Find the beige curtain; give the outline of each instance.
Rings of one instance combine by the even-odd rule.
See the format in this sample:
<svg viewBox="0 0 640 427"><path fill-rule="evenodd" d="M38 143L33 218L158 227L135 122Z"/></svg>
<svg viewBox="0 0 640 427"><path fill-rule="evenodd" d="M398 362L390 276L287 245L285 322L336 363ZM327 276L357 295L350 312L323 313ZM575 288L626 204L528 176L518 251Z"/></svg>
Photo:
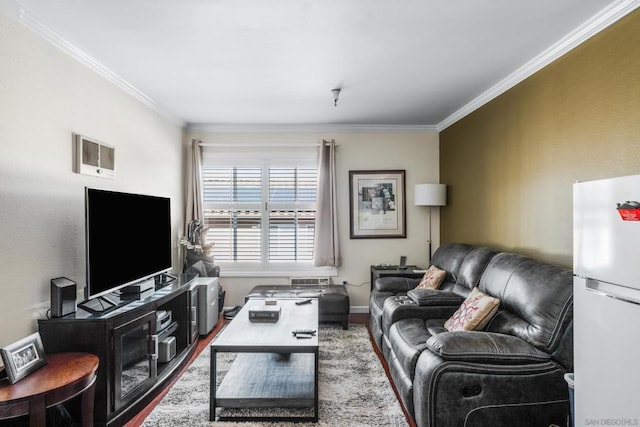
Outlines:
<svg viewBox="0 0 640 427"><path fill-rule="evenodd" d="M313 264L318 267L325 266L339 267L341 263L339 247L338 232L337 209L335 153L336 146L334 140L329 142L323 141L320 147L319 152L318 185L318 195L316 211L316 220L314 246L314 255Z"/></svg>
<svg viewBox="0 0 640 427"><path fill-rule="evenodd" d="M187 170L187 175L186 179L187 185L186 197L185 214L184 235L187 236L187 228L190 222L195 219L203 220L203 200L202 177L202 149L200 145L201 141L195 139L191 141Z"/></svg>

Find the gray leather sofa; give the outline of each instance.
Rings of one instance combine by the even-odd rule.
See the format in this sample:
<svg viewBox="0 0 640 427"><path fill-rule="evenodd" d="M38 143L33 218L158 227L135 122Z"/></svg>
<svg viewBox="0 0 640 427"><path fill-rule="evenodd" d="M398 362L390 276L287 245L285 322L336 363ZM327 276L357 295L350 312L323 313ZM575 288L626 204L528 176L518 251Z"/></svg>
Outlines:
<svg viewBox="0 0 640 427"><path fill-rule="evenodd" d="M375 282L370 304L377 307L381 300L380 320L371 320L372 335L378 335L382 353L388 363L391 376L405 407L419 426L468 426L505 425L534 426L565 425L569 414L568 389L562 375L573 370L572 320L573 308L573 283L571 270L537 261L519 254L495 251L463 244L444 244L434 255L432 263L448 272L439 290L412 290L420 279L382 278ZM449 332L444 327L445 322L456 310L474 286L489 295L500 299L499 310L483 330Z"/></svg>
<svg viewBox="0 0 640 427"><path fill-rule="evenodd" d="M468 254L476 249L473 245L461 243L449 243L438 248L433 257L432 264L448 272L439 288L443 290L457 293L450 305L458 307L470 290L469 286L477 282L479 278L479 272L476 277L468 278L464 275L460 276L460 270ZM385 301L399 301L398 305L403 301L406 294L418 285L421 279L416 279L400 277L385 277L377 280L373 285L369 301L370 323L370 329L375 342L380 350L383 350L383 312ZM468 263L465 268L471 270L475 269ZM473 283L465 284L465 279ZM479 268L484 270L486 263Z"/></svg>

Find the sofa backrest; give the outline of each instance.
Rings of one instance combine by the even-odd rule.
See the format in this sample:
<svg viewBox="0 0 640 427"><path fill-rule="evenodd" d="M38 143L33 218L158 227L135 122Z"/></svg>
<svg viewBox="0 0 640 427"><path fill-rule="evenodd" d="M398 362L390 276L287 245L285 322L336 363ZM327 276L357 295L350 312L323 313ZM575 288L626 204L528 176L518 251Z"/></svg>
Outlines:
<svg viewBox="0 0 640 427"><path fill-rule="evenodd" d="M477 247L472 245L461 243L448 243L439 247L434 254L432 264L441 269L448 272L440 285L440 289L454 292L462 297L466 297L473 288L479 284L480 277L490 261L497 253L495 250L485 247Z"/></svg>
<svg viewBox="0 0 640 427"><path fill-rule="evenodd" d="M572 322L573 310L573 273L567 269L535 260L519 254L502 252L494 256L482 275L479 286L480 290L500 299L500 309L486 327L485 331L509 334L521 338L538 348L550 353L556 351Z"/></svg>

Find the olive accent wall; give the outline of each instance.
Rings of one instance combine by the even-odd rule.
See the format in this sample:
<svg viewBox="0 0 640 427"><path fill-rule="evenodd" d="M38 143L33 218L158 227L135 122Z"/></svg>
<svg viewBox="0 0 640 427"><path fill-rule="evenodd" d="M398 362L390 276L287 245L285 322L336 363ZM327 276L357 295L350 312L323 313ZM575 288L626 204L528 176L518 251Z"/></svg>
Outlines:
<svg viewBox="0 0 640 427"><path fill-rule="evenodd" d="M465 242L518 252L567 267L572 267L572 183L616 176L640 174L640 8L492 101L441 132L440 139L441 182L448 185L448 205L441 209L441 242Z"/></svg>

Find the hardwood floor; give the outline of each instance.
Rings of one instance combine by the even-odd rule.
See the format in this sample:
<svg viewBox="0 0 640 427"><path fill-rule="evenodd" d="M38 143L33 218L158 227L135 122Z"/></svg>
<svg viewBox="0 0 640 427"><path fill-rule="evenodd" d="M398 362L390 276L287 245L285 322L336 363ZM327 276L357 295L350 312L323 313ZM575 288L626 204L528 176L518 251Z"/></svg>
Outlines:
<svg viewBox="0 0 640 427"><path fill-rule="evenodd" d="M179 379L183 372L190 366L192 362L202 351L229 321L222 318L222 316L212 331L206 336L202 337L197 344L196 350L192 357L179 374L175 376L173 380L139 413L126 423L124 427L137 427L141 425L146 417L150 414L155 407L167 393L173 384ZM401 406L410 427L417 427L412 418L409 416L400 399L397 390L390 379L390 374L388 366L382 355L370 335L370 339L374 350L379 359L392 386L397 399ZM360 314L349 314L349 323L356 323L365 325L368 330L369 318L369 313L364 313Z"/></svg>

